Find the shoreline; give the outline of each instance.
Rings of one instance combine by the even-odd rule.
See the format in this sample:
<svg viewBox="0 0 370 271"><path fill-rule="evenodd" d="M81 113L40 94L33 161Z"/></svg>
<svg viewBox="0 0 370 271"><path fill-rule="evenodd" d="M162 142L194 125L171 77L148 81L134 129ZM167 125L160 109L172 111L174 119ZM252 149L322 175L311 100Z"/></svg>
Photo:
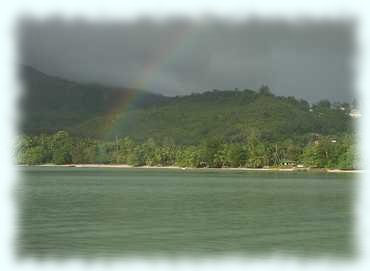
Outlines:
<svg viewBox="0 0 370 271"><path fill-rule="evenodd" d="M209 170L232 171L264 171L287 172L311 172L334 173L365 173L367 170L357 169L351 169L347 170L339 169L312 168L295 168L297 167L291 168L247 168L243 167L237 168L194 168L190 167L168 166L133 166L125 164L65 164L61 165L49 164L43 164L39 165L16 165L19 166L27 166L34 167L32 166L48 167L60 167L83 168L123 168L130 169L128 168L137 169L164 169L187 170Z"/></svg>

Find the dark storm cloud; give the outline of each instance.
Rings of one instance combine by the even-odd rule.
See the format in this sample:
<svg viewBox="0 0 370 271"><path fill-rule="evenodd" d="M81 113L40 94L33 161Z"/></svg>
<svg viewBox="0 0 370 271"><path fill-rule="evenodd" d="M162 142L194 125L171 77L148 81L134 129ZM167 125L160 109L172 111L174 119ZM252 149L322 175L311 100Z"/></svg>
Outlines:
<svg viewBox="0 0 370 271"><path fill-rule="evenodd" d="M57 19L41 21L27 19L20 24L20 50L22 63L30 65L46 73L78 81L96 82L138 88L173 96L214 89L255 89L264 84L269 85L275 94L287 96L291 95L314 101L325 99L336 101L352 100L353 95L351 61L353 54L353 25L349 22L311 22L249 21L234 23L217 20L201 21L172 20L157 22L146 20L116 23L91 23L80 21L65 22Z"/></svg>

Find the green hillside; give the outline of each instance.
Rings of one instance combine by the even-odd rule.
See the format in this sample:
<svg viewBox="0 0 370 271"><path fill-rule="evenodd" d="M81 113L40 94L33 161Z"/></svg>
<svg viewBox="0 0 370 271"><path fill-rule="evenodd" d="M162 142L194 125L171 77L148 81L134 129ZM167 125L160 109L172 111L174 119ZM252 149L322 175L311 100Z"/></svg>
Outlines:
<svg viewBox="0 0 370 271"><path fill-rule="evenodd" d="M26 66L22 74L25 90L25 94L22 105L25 115L21 124L22 136L17 148L18 161L23 164L34 164L53 163L57 164L80 163L98 163L165 166L172 165L187 167L255 167L296 165L300 163L308 167L331 168L355 168L357 163L353 122L349 115L351 108L348 104L332 104L327 100L311 105L306 101L290 97L274 96L266 85L255 91L251 90L211 91L179 97L166 97L142 91L122 88L116 88L77 83L46 75Z"/></svg>
<svg viewBox="0 0 370 271"><path fill-rule="evenodd" d="M76 136L109 139L128 136L139 141L144 141L149 137L156 139L171 138L178 144L196 144L207 138L214 138L223 139L229 142L241 142L248 133L257 133L265 141L271 142L283 140L287 138L299 138L312 134L330 135L334 134L347 133L351 131L351 120L347 113L349 109L343 110L342 106L334 106L324 101L312 106L303 100L298 100L293 97L279 97L272 95L266 86L257 91L249 90L213 91L172 98L131 89L124 89L77 83L46 75L29 67L24 67L22 75L25 89L25 95L22 106L25 113L21 128L24 133L29 134L51 133L60 130L65 130Z"/></svg>
<svg viewBox="0 0 370 271"><path fill-rule="evenodd" d="M71 130L77 124L105 114L112 109L133 99L131 97L137 97L129 105L131 109L143 107L166 100L163 96L133 89L103 86L96 84L88 84L78 83L52 76L47 75L29 66L21 66L20 73L20 77L24 91L20 106L23 113L23 119L20 127L22 132L28 134L38 134L44 132L48 133L63 129Z"/></svg>
<svg viewBox="0 0 370 271"><path fill-rule="evenodd" d="M140 141L145 140L149 135L156 139L167 137L173 138L179 144L196 144L207 138L219 138L231 142L241 142L246 135L252 132L257 132L263 140L271 142L280 141L286 138L295 138L314 133L326 135L349 132L351 127L351 120L345 111L329 107L324 103L314 106L311 111L308 103L304 101L298 101L293 98L276 97L268 93L260 93L249 90L243 91L216 91L200 94L175 98L160 106L133 110L117 119L109 136L129 136ZM86 130L91 130L88 122L82 125Z"/></svg>

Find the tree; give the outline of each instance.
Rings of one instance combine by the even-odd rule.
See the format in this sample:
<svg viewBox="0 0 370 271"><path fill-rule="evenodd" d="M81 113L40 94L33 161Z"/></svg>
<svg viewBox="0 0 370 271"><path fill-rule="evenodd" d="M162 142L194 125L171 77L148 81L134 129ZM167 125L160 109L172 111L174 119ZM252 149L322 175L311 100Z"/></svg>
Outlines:
<svg viewBox="0 0 370 271"><path fill-rule="evenodd" d="M171 138L165 137L160 147L159 152L160 161L160 165L165 166L172 165L175 163L176 159L176 146L174 140Z"/></svg>
<svg viewBox="0 0 370 271"><path fill-rule="evenodd" d="M259 88L258 93L261 95L271 95L271 91L269 87L267 85L263 85Z"/></svg>
<svg viewBox="0 0 370 271"><path fill-rule="evenodd" d="M74 140L72 151L71 153L72 157L72 162L76 164L84 164L84 163L88 164L95 163L97 158L97 145L94 141L87 139L79 138Z"/></svg>
<svg viewBox="0 0 370 271"><path fill-rule="evenodd" d="M127 162L129 165L136 166L140 166L145 165L145 156L143 150L140 145L135 146L128 155L127 158Z"/></svg>
<svg viewBox="0 0 370 271"><path fill-rule="evenodd" d="M341 153L341 154L338 158L338 162L337 167L341 169L353 169L357 167L357 160L358 160L355 154L356 153L355 150L354 146L351 146L344 151L346 152Z"/></svg>
<svg viewBox="0 0 370 271"><path fill-rule="evenodd" d="M260 168L266 165L266 148L265 146L259 138L257 132L252 130L247 138L247 151L248 155L247 166L253 168Z"/></svg>
<svg viewBox="0 0 370 271"><path fill-rule="evenodd" d="M220 162L220 158L217 155L221 148L221 142L218 138L214 138L212 139L207 139L202 143L200 147L201 153L200 158L201 156L201 164L208 167L220 167L222 162Z"/></svg>
<svg viewBox="0 0 370 271"><path fill-rule="evenodd" d="M128 157L131 152L133 152L136 146L136 144L130 137L126 137L124 138L119 140L118 143L119 147L118 148L119 150L117 156L117 163L124 164L128 163Z"/></svg>
<svg viewBox="0 0 370 271"><path fill-rule="evenodd" d="M225 163L224 165L231 167L240 167L245 165L246 164L247 156L247 152L244 145L235 143L231 144L229 144L225 145Z"/></svg>
<svg viewBox="0 0 370 271"><path fill-rule="evenodd" d="M53 135L51 140L52 158L52 162L55 164L67 164L72 162L72 154L71 156L72 148L72 140L68 133L64 131L58 131L57 133Z"/></svg>
<svg viewBox="0 0 370 271"><path fill-rule="evenodd" d="M188 146L186 147L179 147L177 150L176 161L176 165L183 167L192 167L197 168L201 166L201 158L200 151L199 147L195 146Z"/></svg>
<svg viewBox="0 0 370 271"><path fill-rule="evenodd" d="M331 108L331 104L329 100L320 100L316 105L317 108L320 109L329 109Z"/></svg>
<svg viewBox="0 0 370 271"><path fill-rule="evenodd" d="M33 165L42 164L46 162L46 158L45 160L46 155L46 151L44 147L42 146L35 146L33 147L27 148L24 152L21 159L22 163L22 164Z"/></svg>
<svg viewBox="0 0 370 271"><path fill-rule="evenodd" d="M158 144L156 143L154 139L150 138L143 144L142 148L143 147L144 156L145 164L150 166L159 165L161 162L161 158Z"/></svg>

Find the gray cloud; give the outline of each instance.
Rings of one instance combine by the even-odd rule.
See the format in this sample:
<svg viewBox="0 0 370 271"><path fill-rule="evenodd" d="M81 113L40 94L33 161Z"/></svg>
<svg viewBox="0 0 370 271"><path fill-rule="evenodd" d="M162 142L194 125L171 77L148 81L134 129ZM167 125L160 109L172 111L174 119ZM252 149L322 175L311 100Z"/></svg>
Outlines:
<svg viewBox="0 0 370 271"><path fill-rule="evenodd" d="M107 23L76 21L64 21L56 19L41 21L27 19L20 22L20 51L22 63L30 65L46 73L78 81L94 82L138 88L173 96L214 89L257 88L264 83L268 85L276 95L295 96L312 101L327 99L334 101L350 101L353 96L351 61L354 52L353 33L353 24L347 21L337 22L316 22L250 21L235 23L218 20L199 21L175 20L159 21L141 20L133 22Z"/></svg>

